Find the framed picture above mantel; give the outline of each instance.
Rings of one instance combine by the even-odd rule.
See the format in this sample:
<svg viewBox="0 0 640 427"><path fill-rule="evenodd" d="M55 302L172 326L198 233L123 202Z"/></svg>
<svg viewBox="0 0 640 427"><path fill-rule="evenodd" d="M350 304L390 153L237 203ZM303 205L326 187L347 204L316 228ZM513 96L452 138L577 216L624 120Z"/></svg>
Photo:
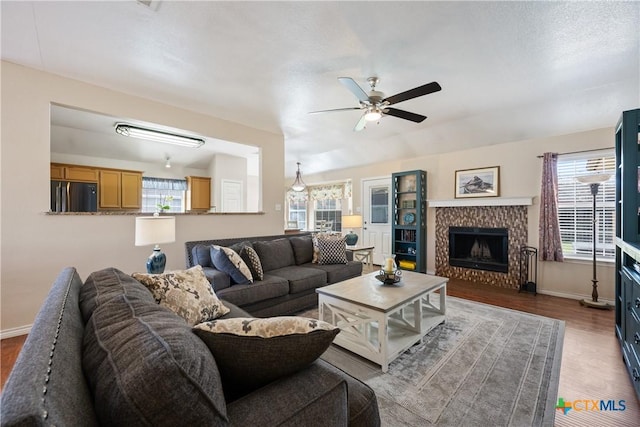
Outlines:
<svg viewBox="0 0 640 427"><path fill-rule="evenodd" d="M485 168L461 170L455 171L455 198L495 197L499 196L499 166Z"/></svg>

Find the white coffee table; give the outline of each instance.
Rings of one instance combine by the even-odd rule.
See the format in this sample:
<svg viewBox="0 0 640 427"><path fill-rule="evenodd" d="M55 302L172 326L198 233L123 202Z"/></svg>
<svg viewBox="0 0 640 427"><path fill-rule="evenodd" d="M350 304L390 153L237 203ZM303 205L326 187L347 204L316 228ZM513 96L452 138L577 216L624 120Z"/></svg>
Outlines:
<svg viewBox="0 0 640 427"><path fill-rule="evenodd" d="M448 278L407 271L403 271L401 282L395 285L384 285L375 278L375 272L317 289L319 297L319 318L340 327L341 331L335 338L334 343L380 365L384 373L388 370L389 363L425 336L431 329L445 321L446 307L446 286Z"/></svg>

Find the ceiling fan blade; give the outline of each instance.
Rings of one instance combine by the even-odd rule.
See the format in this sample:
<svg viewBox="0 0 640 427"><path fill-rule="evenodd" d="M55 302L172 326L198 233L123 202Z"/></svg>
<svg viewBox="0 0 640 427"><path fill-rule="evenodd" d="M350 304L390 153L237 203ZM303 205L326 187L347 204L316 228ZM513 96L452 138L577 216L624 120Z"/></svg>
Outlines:
<svg viewBox="0 0 640 427"><path fill-rule="evenodd" d="M381 101L386 102L388 106L404 101L439 91L443 88L436 82L432 82L389 97Z"/></svg>
<svg viewBox="0 0 640 427"><path fill-rule="evenodd" d="M354 131L360 131L366 128L366 123L365 114L363 114L358 122L354 128Z"/></svg>
<svg viewBox="0 0 640 427"><path fill-rule="evenodd" d="M309 112L309 114L321 113L330 112L351 111L354 110L359 110L362 108L360 107L348 107L346 108L331 109L325 110L321 110Z"/></svg>
<svg viewBox="0 0 640 427"><path fill-rule="evenodd" d="M412 121L418 123L420 123L428 117L410 112L393 108L385 108L383 111L384 114Z"/></svg>
<svg viewBox="0 0 640 427"><path fill-rule="evenodd" d="M358 98L362 102L370 102L367 94L352 78L348 77L339 77L338 80Z"/></svg>

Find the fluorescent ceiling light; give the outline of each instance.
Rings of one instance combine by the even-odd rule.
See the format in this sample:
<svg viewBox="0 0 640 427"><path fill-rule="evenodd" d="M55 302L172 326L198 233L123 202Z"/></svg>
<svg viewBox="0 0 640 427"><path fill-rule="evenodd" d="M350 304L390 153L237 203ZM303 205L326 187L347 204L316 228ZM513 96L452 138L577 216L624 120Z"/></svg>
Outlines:
<svg viewBox="0 0 640 427"><path fill-rule="evenodd" d="M175 145L193 148L197 148L203 145L205 141L199 138L188 136L179 135L157 130L144 128L139 127L123 123L115 123L115 131L119 134L124 136L138 138L156 142L168 143Z"/></svg>

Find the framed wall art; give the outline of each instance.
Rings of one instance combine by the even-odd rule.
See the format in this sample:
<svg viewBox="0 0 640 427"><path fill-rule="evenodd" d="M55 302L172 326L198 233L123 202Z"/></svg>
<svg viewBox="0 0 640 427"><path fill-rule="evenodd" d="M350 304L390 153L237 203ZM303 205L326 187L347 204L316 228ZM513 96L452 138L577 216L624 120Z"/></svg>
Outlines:
<svg viewBox="0 0 640 427"><path fill-rule="evenodd" d="M455 172L455 198L491 197L495 197L499 196L499 166L476 169L459 170Z"/></svg>

